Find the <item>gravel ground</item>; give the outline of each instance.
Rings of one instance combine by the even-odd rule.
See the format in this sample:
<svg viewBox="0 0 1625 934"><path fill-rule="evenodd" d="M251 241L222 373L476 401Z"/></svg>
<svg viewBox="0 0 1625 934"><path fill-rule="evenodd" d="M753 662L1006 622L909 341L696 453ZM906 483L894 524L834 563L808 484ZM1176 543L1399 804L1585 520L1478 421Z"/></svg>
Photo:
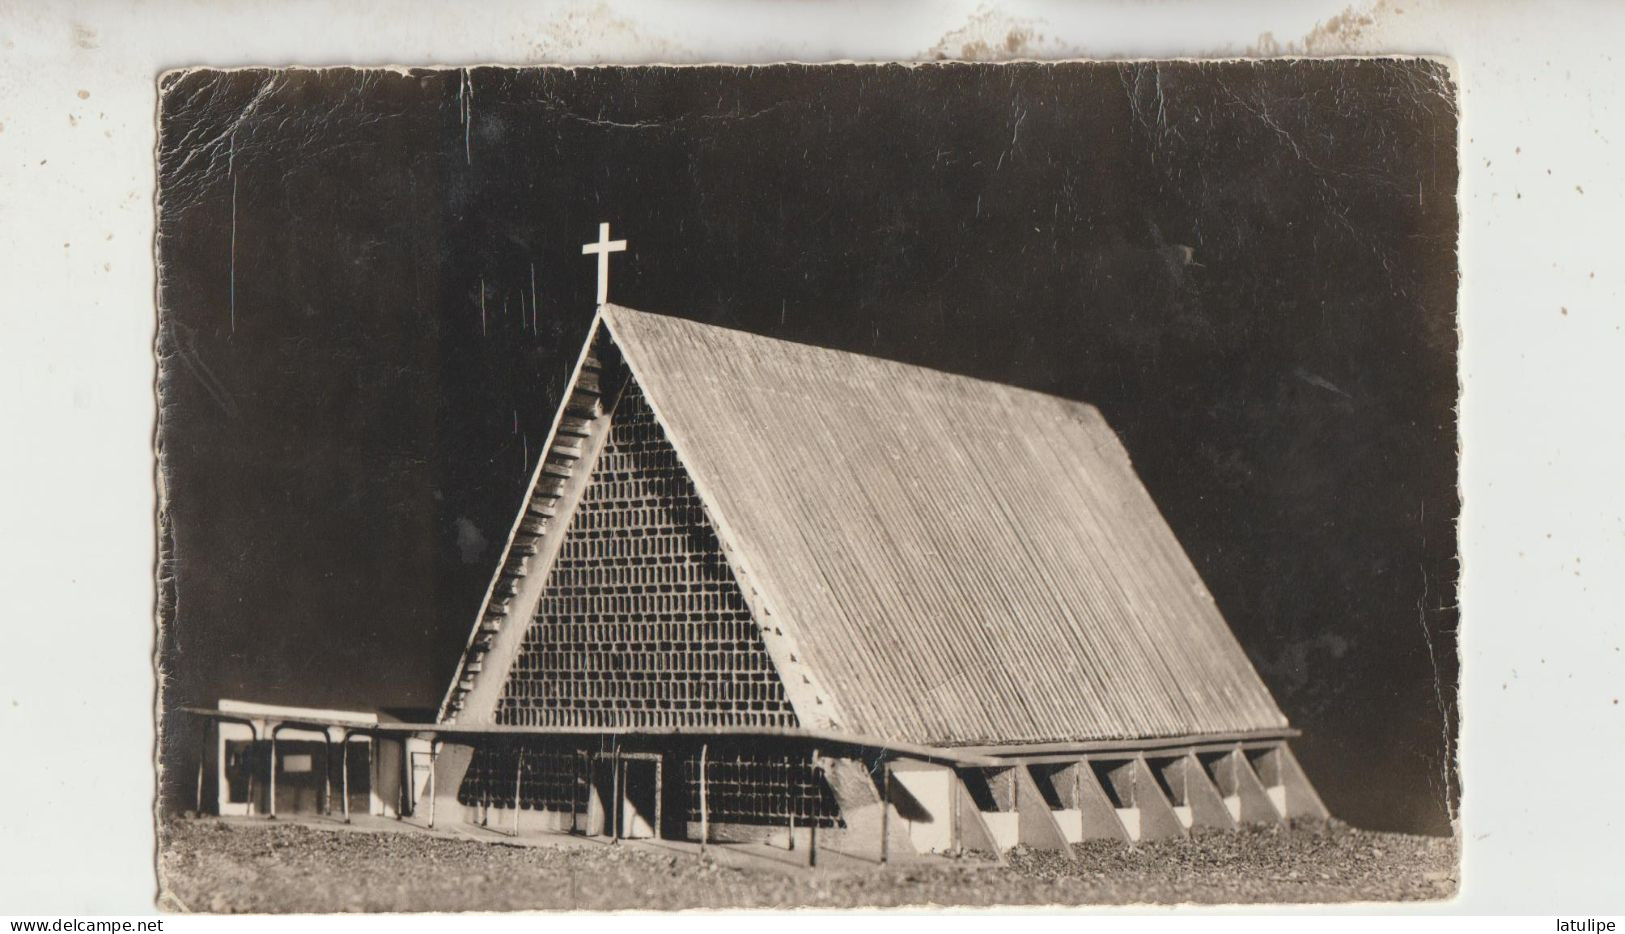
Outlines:
<svg viewBox="0 0 1625 934"><path fill-rule="evenodd" d="M943 864L819 879L748 871L632 849L525 847L394 833L350 833L287 825L226 824L211 820L174 820L162 827L163 907L196 912L260 912L689 909L938 905L1057 905L1381 901L1449 898L1456 890L1458 850L1454 840L1360 831L1335 822L1277 830L1202 835L1193 841L1143 844L1085 843L1070 854L1015 850L1004 868Z"/></svg>

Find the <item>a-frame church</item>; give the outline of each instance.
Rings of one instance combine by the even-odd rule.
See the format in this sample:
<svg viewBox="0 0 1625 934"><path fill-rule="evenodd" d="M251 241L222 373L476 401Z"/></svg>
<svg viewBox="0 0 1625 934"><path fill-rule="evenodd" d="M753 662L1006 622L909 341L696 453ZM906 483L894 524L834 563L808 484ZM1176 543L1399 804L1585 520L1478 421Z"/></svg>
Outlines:
<svg viewBox="0 0 1625 934"><path fill-rule="evenodd" d="M428 742L427 815L517 832L719 841L749 840L875 856L1027 846L1059 848L1084 838L1155 839L1327 813L1286 744L1294 735L1097 409L1083 403L918 367L608 305L600 265L600 307L450 686L433 723L376 725L369 734Z"/></svg>

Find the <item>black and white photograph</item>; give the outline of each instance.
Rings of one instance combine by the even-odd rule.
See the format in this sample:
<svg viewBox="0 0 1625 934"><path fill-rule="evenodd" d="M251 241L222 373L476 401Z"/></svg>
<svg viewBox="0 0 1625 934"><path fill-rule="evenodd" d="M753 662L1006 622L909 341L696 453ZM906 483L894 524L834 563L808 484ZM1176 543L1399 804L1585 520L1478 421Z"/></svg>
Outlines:
<svg viewBox="0 0 1625 934"><path fill-rule="evenodd" d="M445 69L180 69L157 79L158 903L184 913L1397 902L1447 900L1458 888L1457 86L1446 60L1384 59Z"/></svg>
<svg viewBox="0 0 1625 934"><path fill-rule="evenodd" d="M61 0L0 5L0 890L0 930L49 934L426 933L433 928L782 934L1193 929L1206 933L1619 932L1625 924L1625 864L1613 791L1625 762L1625 267L1615 257L1625 200L1624 6L1591 0L777 0L392 0L388 3Z"/></svg>

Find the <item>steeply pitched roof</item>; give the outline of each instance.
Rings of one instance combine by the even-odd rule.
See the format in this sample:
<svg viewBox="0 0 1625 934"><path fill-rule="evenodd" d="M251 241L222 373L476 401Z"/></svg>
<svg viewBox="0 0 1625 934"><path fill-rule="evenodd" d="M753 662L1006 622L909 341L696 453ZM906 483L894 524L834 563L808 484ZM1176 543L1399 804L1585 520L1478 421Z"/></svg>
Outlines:
<svg viewBox="0 0 1625 934"><path fill-rule="evenodd" d="M609 306L601 317L707 504L722 540L784 638L777 643L829 703L820 716L798 708L805 724L937 745L1052 742L1280 729L1287 724L1100 414L1087 404L884 360Z"/></svg>

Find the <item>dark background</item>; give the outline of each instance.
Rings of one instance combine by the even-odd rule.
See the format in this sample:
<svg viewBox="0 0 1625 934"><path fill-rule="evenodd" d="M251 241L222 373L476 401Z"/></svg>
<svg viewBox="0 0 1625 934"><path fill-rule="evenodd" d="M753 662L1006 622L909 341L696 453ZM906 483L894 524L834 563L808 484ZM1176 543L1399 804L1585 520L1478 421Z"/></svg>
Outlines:
<svg viewBox="0 0 1625 934"><path fill-rule="evenodd" d="M614 302L1006 382L1096 403L1122 437L1140 474L1283 709L1305 735L1294 747L1334 814L1365 827L1446 833L1455 799L1456 602L1456 114L1444 66L1423 61L1281 63L537 70L196 72L163 79L160 154L160 482L169 497L159 536L165 710L230 697L319 707L436 706L456 663L593 310L594 261L578 252L606 220L632 247L613 261ZM165 716L166 801L189 801L197 732L185 717Z"/></svg>

